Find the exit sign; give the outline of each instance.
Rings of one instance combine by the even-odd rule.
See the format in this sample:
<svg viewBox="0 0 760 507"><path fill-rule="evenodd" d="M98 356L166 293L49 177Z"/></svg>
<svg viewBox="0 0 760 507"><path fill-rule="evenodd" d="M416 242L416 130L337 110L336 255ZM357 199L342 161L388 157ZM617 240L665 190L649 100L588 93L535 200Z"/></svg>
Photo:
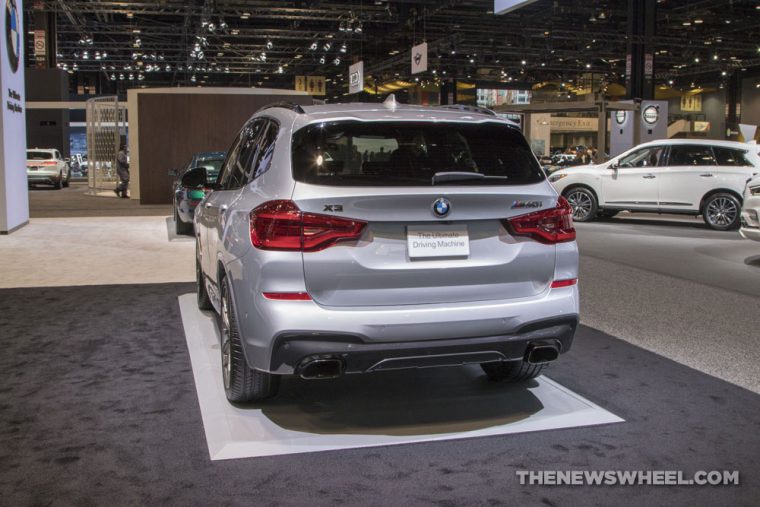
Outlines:
<svg viewBox="0 0 760 507"><path fill-rule="evenodd" d="M536 2L538 0L494 0L494 14L498 15L501 14L506 14L526 5Z"/></svg>

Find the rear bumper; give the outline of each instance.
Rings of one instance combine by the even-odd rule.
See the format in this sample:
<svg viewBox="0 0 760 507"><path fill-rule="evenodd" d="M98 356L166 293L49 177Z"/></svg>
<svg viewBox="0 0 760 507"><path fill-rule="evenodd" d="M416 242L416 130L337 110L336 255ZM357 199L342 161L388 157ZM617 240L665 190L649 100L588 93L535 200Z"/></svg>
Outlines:
<svg viewBox="0 0 760 507"><path fill-rule="evenodd" d="M271 372L300 372L302 366L312 360L330 358L340 360L344 373L359 373L409 368L418 368L440 366L453 366L485 362L523 360L530 348L539 345L555 346L562 354L570 349L578 322L577 316L527 324L511 334L483 337L384 343L365 343L360 337L348 335L321 336L305 335L281 335L276 341L273 348L270 368Z"/></svg>
<svg viewBox="0 0 760 507"><path fill-rule="evenodd" d="M60 182L59 173L27 173L27 177L28 183L33 184L39 183L46 184L55 184Z"/></svg>

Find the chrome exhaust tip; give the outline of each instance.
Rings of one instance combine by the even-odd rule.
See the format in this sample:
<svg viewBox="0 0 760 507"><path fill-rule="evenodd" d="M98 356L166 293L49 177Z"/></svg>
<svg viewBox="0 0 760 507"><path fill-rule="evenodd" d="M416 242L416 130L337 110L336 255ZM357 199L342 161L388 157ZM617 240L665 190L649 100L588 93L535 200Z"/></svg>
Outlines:
<svg viewBox="0 0 760 507"><path fill-rule="evenodd" d="M344 362L338 358L331 357L329 358L308 358L301 362L298 371L301 378L306 379L325 379L336 378L340 376L344 373Z"/></svg>
<svg viewBox="0 0 760 507"><path fill-rule="evenodd" d="M530 346L526 354L526 359L528 363L535 364L544 364L549 363L555 360L559 357L559 350L557 346L553 345L534 345Z"/></svg>

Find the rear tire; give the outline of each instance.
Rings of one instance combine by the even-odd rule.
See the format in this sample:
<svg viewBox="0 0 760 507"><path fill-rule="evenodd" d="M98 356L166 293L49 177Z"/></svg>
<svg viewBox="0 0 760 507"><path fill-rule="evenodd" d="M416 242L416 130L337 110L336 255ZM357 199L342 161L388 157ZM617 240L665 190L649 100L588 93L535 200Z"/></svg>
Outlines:
<svg viewBox="0 0 760 507"><path fill-rule="evenodd" d="M598 207L597 200L593 192L583 187L574 187L565 191L563 195L573 209L573 220L577 222L587 222L596 219Z"/></svg>
<svg viewBox="0 0 760 507"><path fill-rule="evenodd" d="M532 364L525 361L510 361L508 362L502 362L482 363L481 367L486 374L489 381L496 382L521 382L535 378L541 374L548 364Z"/></svg>
<svg viewBox="0 0 760 507"><path fill-rule="evenodd" d="M726 231L735 229L739 227L741 214L741 205L738 199L733 195L729 193L721 192L709 196L705 201L702 213L705 222L711 229L722 231Z"/></svg>
<svg viewBox="0 0 760 507"><path fill-rule="evenodd" d="M222 339L222 360L223 380L226 396L229 401L238 403L262 401L268 398L275 396L279 388L280 376L252 369L248 365L244 353L237 325L235 310L230 297L229 279L225 278L222 283L221 308L220 318Z"/></svg>
<svg viewBox="0 0 760 507"><path fill-rule="evenodd" d="M58 178L54 183L53 187L58 190L62 188L63 186L63 177L62 173L60 173Z"/></svg>
<svg viewBox="0 0 760 507"><path fill-rule="evenodd" d="M602 210L599 214L599 216L605 219L609 219L614 217L615 216L620 212L618 211L606 210Z"/></svg>

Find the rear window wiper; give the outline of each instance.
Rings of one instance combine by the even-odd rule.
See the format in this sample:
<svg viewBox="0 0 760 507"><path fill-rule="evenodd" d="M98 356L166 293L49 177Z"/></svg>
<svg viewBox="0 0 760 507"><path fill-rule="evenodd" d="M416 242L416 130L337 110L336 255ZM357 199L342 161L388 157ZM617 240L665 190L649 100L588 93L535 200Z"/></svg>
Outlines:
<svg viewBox="0 0 760 507"><path fill-rule="evenodd" d="M481 173L458 171L449 171L447 172L439 172L434 174L432 178L432 184L435 185L444 183L466 181L495 180L505 180L509 178L506 176L488 176Z"/></svg>

